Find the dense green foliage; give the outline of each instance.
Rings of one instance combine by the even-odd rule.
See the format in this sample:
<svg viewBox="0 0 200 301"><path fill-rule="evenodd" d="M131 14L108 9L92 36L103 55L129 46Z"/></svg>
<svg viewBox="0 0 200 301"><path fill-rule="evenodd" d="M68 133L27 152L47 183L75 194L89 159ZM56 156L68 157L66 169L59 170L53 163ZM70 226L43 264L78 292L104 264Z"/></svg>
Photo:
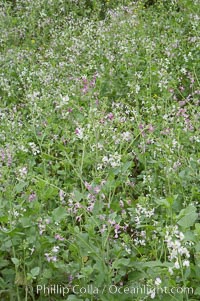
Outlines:
<svg viewBox="0 0 200 301"><path fill-rule="evenodd" d="M127 301L132 300L197 301L200 297L200 224L199 219L200 197L200 109L199 59L200 55L200 8L196 0L165 1L47 0L27 0L5 1L0 0L0 65L0 241L0 299L13 301L60 300L74 301L107 300ZM44 291L54 286L69 289L66 294ZM148 291L135 292L136 288L148 287Z"/></svg>

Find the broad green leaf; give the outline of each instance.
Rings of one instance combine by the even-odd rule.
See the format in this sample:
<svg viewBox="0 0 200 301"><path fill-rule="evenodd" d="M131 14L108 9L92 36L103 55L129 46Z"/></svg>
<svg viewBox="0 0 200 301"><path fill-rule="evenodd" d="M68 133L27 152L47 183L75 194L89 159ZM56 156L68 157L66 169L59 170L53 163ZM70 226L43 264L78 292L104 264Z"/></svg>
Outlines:
<svg viewBox="0 0 200 301"><path fill-rule="evenodd" d="M186 208L181 210L181 211L177 219L178 219L178 221L177 223L184 228L188 228L194 225L195 222L198 217L198 212L197 214L196 209L194 205L190 205Z"/></svg>
<svg viewBox="0 0 200 301"><path fill-rule="evenodd" d="M34 277L39 275L40 271L40 267L36 267L32 269L31 268L31 273Z"/></svg>
<svg viewBox="0 0 200 301"><path fill-rule="evenodd" d="M130 259L122 258L121 259L117 259L113 264L113 266L112 264L113 268L118 268L120 266L128 266L130 262Z"/></svg>
<svg viewBox="0 0 200 301"><path fill-rule="evenodd" d="M24 188L25 188L28 183L26 182L19 182L15 187L15 191L18 193L22 192Z"/></svg>
<svg viewBox="0 0 200 301"><path fill-rule="evenodd" d="M74 193L75 198L77 202L80 202L83 197L83 194L81 193L77 190L75 190Z"/></svg>
<svg viewBox="0 0 200 301"><path fill-rule="evenodd" d="M11 258L12 261L17 267L20 263L19 259L15 258Z"/></svg>
<svg viewBox="0 0 200 301"><path fill-rule="evenodd" d="M21 223L23 227L23 228L27 228L32 226L32 220L28 217L22 217L22 219L21 217L19 221L21 222Z"/></svg>
<svg viewBox="0 0 200 301"><path fill-rule="evenodd" d="M60 222L62 219L66 218L67 214L67 213L66 209L62 207L57 207L59 208L54 209L52 214L54 218L54 219L56 222Z"/></svg>
<svg viewBox="0 0 200 301"><path fill-rule="evenodd" d="M8 266L10 262L7 260L5 260L1 259L0 262L0 269L2 269L4 267Z"/></svg>
<svg viewBox="0 0 200 301"><path fill-rule="evenodd" d="M129 281L134 281L138 280L142 278L144 278L145 274L144 272L138 271L134 271L130 273L129 272L128 277Z"/></svg>
<svg viewBox="0 0 200 301"><path fill-rule="evenodd" d="M170 203L165 199L156 199L155 201L158 205L163 206L167 207L165 208L170 208Z"/></svg>

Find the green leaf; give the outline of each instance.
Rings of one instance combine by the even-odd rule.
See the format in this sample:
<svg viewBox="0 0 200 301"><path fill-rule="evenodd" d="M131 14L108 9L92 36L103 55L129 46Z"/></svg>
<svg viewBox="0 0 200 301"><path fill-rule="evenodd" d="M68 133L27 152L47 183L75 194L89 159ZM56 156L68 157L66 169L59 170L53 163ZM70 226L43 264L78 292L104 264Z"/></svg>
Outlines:
<svg viewBox="0 0 200 301"><path fill-rule="evenodd" d="M117 259L113 264L113 266L112 264L113 268L118 268L120 266L128 266L130 262L130 259L122 258L121 259Z"/></svg>
<svg viewBox="0 0 200 301"><path fill-rule="evenodd" d="M170 203L165 199L156 199L155 201L158 205L163 206L167 207L165 208L170 208Z"/></svg>
<svg viewBox="0 0 200 301"><path fill-rule="evenodd" d="M94 269L90 266L85 266L87 267L84 267L81 269L81 273L84 277L88 277L92 274L93 270Z"/></svg>
<svg viewBox="0 0 200 301"><path fill-rule="evenodd" d="M28 183L26 182L22 182L18 183L15 187L15 191L18 193L22 192L25 187Z"/></svg>
<svg viewBox="0 0 200 301"><path fill-rule="evenodd" d="M40 267L36 267L32 269L31 268L31 273L33 277L38 276L40 272Z"/></svg>
<svg viewBox="0 0 200 301"><path fill-rule="evenodd" d="M23 227L23 228L27 228L32 226L32 222L30 218L28 217L23 217L18 220L21 222L21 223Z"/></svg>
<svg viewBox="0 0 200 301"><path fill-rule="evenodd" d="M198 217L198 213L196 212L196 208L195 206L191 204L186 208L181 210L181 211L178 217L177 216L178 221L177 223L184 228L188 228L194 225L195 222Z"/></svg>
<svg viewBox="0 0 200 301"><path fill-rule="evenodd" d="M78 203L79 201L80 203L81 199L83 199L84 195L77 190L75 190L74 193L75 198Z"/></svg>
<svg viewBox="0 0 200 301"><path fill-rule="evenodd" d="M51 279L52 277L52 271L49 269L45 269L42 275L43 277L47 279Z"/></svg>
<svg viewBox="0 0 200 301"><path fill-rule="evenodd" d="M132 161L128 161L122 165L121 168L121 172L123 173L127 172L127 171L133 164L133 162Z"/></svg>
<svg viewBox="0 0 200 301"><path fill-rule="evenodd" d="M9 266L9 262L10 261L1 259L0 264L0 269L4 267Z"/></svg>
<svg viewBox="0 0 200 301"><path fill-rule="evenodd" d="M66 218L67 214L67 213L66 209L62 207L57 207L59 208L54 209L52 213L53 216L55 221L58 222L59 222L63 219Z"/></svg>
<svg viewBox="0 0 200 301"><path fill-rule="evenodd" d="M133 281L140 280L142 278L144 278L145 274L144 272L138 271L134 271L130 273L129 272L128 277L129 281Z"/></svg>
<svg viewBox="0 0 200 301"><path fill-rule="evenodd" d="M135 268L141 270L139 269L149 268L164 267L171 267L173 264L169 262L164 262L162 263L161 261L157 260L155 261L139 262L135 262L134 265Z"/></svg>
<svg viewBox="0 0 200 301"><path fill-rule="evenodd" d="M19 259L15 258L11 258L12 262L17 266L19 266L20 262Z"/></svg>
<svg viewBox="0 0 200 301"><path fill-rule="evenodd" d="M106 265L100 261L98 260L94 266L95 274L95 285L100 287L104 282L106 278L106 275L108 275L108 269Z"/></svg>
<svg viewBox="0 0 200 301"><path fill-rule="evenodd" d="M184 235L186 241L195 241L195 237L196 238L193 230L189 231L191 230L189 230L185 232Z"/></svg>
<svg viewBox="0 0 200 301"><path fill-rule="evenodd" d="M200 236L200 223L196 223L195 226L195 234L199 236Z"/></svg>

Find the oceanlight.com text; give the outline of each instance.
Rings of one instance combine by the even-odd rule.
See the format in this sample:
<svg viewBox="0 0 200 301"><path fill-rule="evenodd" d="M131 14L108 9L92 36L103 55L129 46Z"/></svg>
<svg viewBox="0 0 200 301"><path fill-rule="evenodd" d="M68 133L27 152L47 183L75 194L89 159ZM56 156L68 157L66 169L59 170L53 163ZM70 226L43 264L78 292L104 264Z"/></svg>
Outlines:
<svg viewBox="0 0 200 301"><path fill-rule="evenodd" d="M179 294L184 294L189 295L194 294L194 289L191 287L152 287L148 285L138 286L126 286L106 285L100 288L94 285L80 286L81 285L67 286L55 284L50 286L42 285L36 285L36 293L42 295L60 295L64 297L69 294L82 295L88 295L86 294L95 295L105 294L118 295L149 295L172 294L172 295Z"/></svg>

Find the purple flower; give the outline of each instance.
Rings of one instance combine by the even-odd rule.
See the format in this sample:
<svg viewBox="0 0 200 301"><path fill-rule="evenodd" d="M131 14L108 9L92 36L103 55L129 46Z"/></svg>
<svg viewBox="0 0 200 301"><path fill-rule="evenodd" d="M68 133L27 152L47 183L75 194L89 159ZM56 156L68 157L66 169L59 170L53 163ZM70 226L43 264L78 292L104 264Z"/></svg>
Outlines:
<svg viewBox="0 0 200 301"><path fill-rule="evenodd" d="M29 202L33 202L36 198L36 194L37 193L33 192L29 195L28 201L29 199Z"/></svg>
<svg viewBox="0 0 200 301"><path fill-rule="evenodd" d="M71 275L68 276L69 283L71 283L73 281L74 277Z"/></svg>
<svg viewBox="0 0 200 301"><path fill-rule="evenodd" d="M57 261L57 257L55 256L56 255L52 256L48 253L45 253L45 256L48 262L56 262Z"/></svg>
<svg viewBox="0 0 200 301"><path fill-rule="evenodd" d="M140 130L144 129L144 125L143 124L139 124L139 129L142 129Z"/></svg>
<svg viewBox="0 0 200 301"><path fill-rule="evenodd" d="M12 157L10 152L8 152L7 155L7 165L10 166L11 166L12 162Z"/></svg>
<svg viewBox="0 0 200 301"><path fill-rule="evenodd" d="M62 190L60 190L59 193L60 201L63 201L65 196L65 192Z"/></svg>
<svg viewBox="0 0 200 301"><path fill-rule="evenodd" d="M88 86L86 85L85 84L82 90L83 94L86 94L88 91Z"/></svg>
<svg viewBox="0 0 200 301"><path fill-rule="evenodd" d="M97 194L101 191L101 187L100 186L96 186L95 188L94 186L94 193Z"/></svg>
<svg viewBox="0 0 200 301"><path fill-rule="evenodd" d="M82 215L78 216L76 216L76 221L79 222L81 221L82 217Z"/></svg>
<svg viewBox="0 0 200 301"><path fill-rule="evenodd" d="M59 234L55 234L55 239L60 241L64 241L64 238Z"/></svg>
<svg viewBox="0 0 200 301"><path fill-rule="evenodd" d="M106 230L106 226L107 225L103 224L102 228L99 230L102 235Z"/></svg>
<svg viewBox="0 0 200 301"><path fill-rule="evenodd" d="M87 208L88 211L91 212L93 211L94 207L94 203L91 203Z"/></svg>
<svg viewBox="0 0 200 301"><path fill-rule="evenodd" d="M186 101L179 101L179 106L181 107L185 105L186 103Z"/></svg>
<svg viewBox="0 0 200 301"><path fill-rule="evenodd" d="M1 153L2 161L6 160L5 159L5 154L4 150L1 150Z"/></svg>
<svg viewBox="0 0 200 301"><path fill-rule="evenodd" d="M121 228L119 224L115 224L114 227L115 236L113 237L118 238L118 234L121 232L120 229Z"/></svg>
<svg viewBox="0 0 200 301"><path fill-rule="evenodd" d="M109 113L107 116L109 120L112 120L114 118L114 114L113 113Z"/></svg>
<svg viewBox="0 0 200 301"><path fill-rule="evenodd" d="M89 192L92 188L92 185L85 181L84 183L87 190L88 188Z"/></svg>
<svg viewBox="0 0 200 301"><path fill-rule="evenodd" d="M148 127L149 132L153 132L155 129L151 123Z"/></svg>

